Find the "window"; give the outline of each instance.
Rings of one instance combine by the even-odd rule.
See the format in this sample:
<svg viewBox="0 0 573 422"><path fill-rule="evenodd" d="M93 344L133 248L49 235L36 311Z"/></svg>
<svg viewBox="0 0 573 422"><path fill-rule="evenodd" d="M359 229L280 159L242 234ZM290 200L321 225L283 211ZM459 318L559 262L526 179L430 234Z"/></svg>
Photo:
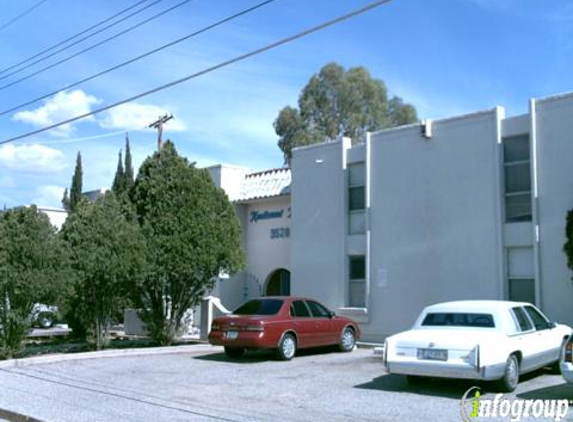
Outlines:
<svg viewBox="0 0 573 422"><path fill-rule="evenodd" d="M529 145L529 135L520 135L503 139L504 163L505 185L505 210L506 222L531 221L532 217L531 200L531 175Z"/></svg>
<svg viewBox="0 0 573 422"><path fill-rule="evenodd" d="M535 303L535 284L534 279L528 278L511 278L508 280L509 284L509 300L519 302L524 302Z"/></svg>
<svg viewBox="0 0 573 422"><path fill-rule="evenodd" d="M533 327L530 321L527 317L524 310L520 307L513 307L512 310L515 316L519 326L520 330L524 332L533 329Z"/></svg>
<svg viewBox="0 0 573 422"><path fill-rule="evenodd" d="M536 309L531 306L527 306L526 305L525 310L530 317L537 331L538 330L544 330L549 328L549 323L547 319Z"/></svg>
<svg viewBox="0 0 573 422"><path fill-rule="evenodd" d="M349 259L349 296L348 305L351 307L365 307L365 285L366 271L365 256L351 256Z"/></svg>
<svg viewBox="0 0 573 422"><path fill-rule="evenodd" d="M534 257L534 252L532 247L512 247L507 249L507 268L508 272L507 276L508 282L508 299L512 301L522 302L535 303Z"/></svg>
<svg viewBox="0 0 573 422"><path fill-rule="evenodd" d="M468 327L489 328L493 328L495 327L493 315L489 314L467 313L459 313L440 312L436 313L431 313L427 314L422 323L422 326L451 326Z"/></svg>
<svg viewBox="0 0 573 422"><path fill-rule="evenodd" d="M365 191L365 167L364 163L359 163L357 164L352 164L348 166L348 201L349 223L349 234L361 234L365 232L365 208L366 204Z"/></svg>
<svg viewBox="0 0 573 422"><path fill-rule="evenodd" d="M249 301L242 305L232 313L236 315L274 315L278 313L281 308L283 304L283 300L271 299L258 299Z"/></svg>
<svg viewBox="0 0 573 422"><path fill-rule="evenodd" d="M307 301L308 306L310 309L312 313L313 317L322 317L322 318L331 316L330 315L330 313L325 307L318 303L313 301Z"/></svg>
<svg viewBox="0 0 573 422"><path fill-rule="evenodd" d="M307 307L303 301L294 301L291 305L290 311L290 315L294 317L309 317L310 315L309 311Z"/></svg>

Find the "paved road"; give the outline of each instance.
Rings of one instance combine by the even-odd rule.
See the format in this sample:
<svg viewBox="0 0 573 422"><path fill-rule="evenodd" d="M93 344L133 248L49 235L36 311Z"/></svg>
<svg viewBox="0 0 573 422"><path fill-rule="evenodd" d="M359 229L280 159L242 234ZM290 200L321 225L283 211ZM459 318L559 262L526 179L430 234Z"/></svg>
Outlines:
<svg viewBox="0 0 573 422"><path fill-rule="evenodd" d="M241 360L228 361L220 349L202 345L189 347L189 353L164 355L94 359L0 369L0 407L50 422L145 421L225 421L229 422L266 421L294 422L389 421L460 421L460 397L474 383L435 381L411 388L403 377L383 374L379 358L374 356L371 350L364 349L346 354L329 351L304 353L290 362L276 361L271 355L262 353L249 354ZM521 398L573 398L573 386L564 384L560 377L542 371L529 376L520 385L516 395ZM573 407L564 420L573 421Z"/></svg>

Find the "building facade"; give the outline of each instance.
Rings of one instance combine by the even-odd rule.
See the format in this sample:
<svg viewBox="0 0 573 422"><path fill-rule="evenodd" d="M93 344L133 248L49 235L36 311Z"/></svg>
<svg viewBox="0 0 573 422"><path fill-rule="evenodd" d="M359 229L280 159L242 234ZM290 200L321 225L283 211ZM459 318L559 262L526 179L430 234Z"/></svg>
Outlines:
<svg viewBox="0 0 573 422"><path fill-rule="evenodd" d="M573 94L530 101L528 114L507 118L502 108L371 133L364 143L353 145L349 139L294 149L291 171L284 169L250 175L247 170L228 169L236 189L243 189L243 196L229 195L234 202L244 230L244 243L250 263L246 272L219 284L218 289L223 302L237 302L257 294L277 293L310 296L323 302L338 312L356 318L361 324L365 340L379 341L388 335L410 327L423 306L437 302L461 299L506 299L531 301L557 321L573 324L573 283L564 252L566 212L573 206ZM261 186L245 181L258 178L264 185L274 174L282 174L281 194L271 189L263 196L256 194ZM289 290L268 289L273 271L282 269L289 271ZM225 166L211 169L215 181L229 192ZM250 273L259 285L258 293L247 279ZM288 229L280 237L274 229Z"/></svg>
<svg viewBox="0 0 573 422"><path fill-rule="evenodd" d="M224 306L233 309L249 298L266 295L289 295L291 291L291 220L290 195L291 173L289 169L276 169L254 173L246 168L233 166L219 165L208 168L215 183L224 188L229 198L233 203L242 228L242 245L248 257L248 269L230 278L222 277L211 294L220 298Z"/></svg>

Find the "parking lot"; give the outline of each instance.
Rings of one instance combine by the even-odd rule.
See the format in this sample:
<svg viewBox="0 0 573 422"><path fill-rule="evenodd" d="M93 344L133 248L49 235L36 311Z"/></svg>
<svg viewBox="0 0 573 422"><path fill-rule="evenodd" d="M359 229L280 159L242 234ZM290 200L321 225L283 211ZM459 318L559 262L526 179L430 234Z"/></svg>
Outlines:
<svg viewBox="0 0 573 422"><path fill-rule="evenodd" d="M358 349L351 353L339 353L328 349L302 353L290 362L277 361L270 353L248 353L244 358L232 361L226 358L221 348L204 345L191 345L181 353L81 360L0 368L0 408L31 416L43 421L63 422L96 421L312 421L460 421L460 398L475 382L447 381L433 381L414 387L409 386L404 377L383 374L379 357L375 357L371 349ZM573 398L573 385L566 385L561 377L539 370L521 382L515 395L520 398ZM573 421L572 408L564 420Z"/></svg>

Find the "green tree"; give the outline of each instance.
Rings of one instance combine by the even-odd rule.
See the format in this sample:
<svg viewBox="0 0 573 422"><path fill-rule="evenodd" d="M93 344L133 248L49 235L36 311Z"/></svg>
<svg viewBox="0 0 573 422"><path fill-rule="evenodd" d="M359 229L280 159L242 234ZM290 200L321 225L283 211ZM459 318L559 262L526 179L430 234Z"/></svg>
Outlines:
<svg viewBox="0 0 573 422"><path fill-rule="evenodd" d="M122 311L135 292L144 267L144 242L138 226L127 221L121 211L120 206L113 193L108 193L92 202L82 201L63 226L62 234L69 251L72 269L76 275L71 302L75 319L93 338L96 348L100 349L107 344L107 336L112 317Z"/></svg>
<svg viewBox="0 0 573 422"><path fill-rule="evenodd" d="M292 148L336 139L341 136L349 137L356 142L363 140L367 132L414 122L418 119L413 105L405 104L399 96L388 99L387 89L383 81L372 78L367 69L363 67L354 67L347 70L335 63L328 63L318 73L312 76L302 91L298 101L298 109L288 106L281 110L274 123L275 131L279 137L278 146L284 153L285 164L290 164Z"/></svg>
<svg viewBox="0 0 573 422"><path fill-rule="evenodd" d="M64 209L69 212L70 202L68 189L66 187L61 202Z"/></svg>
<svg viewBox="0 0 573 422"><path fill-rule="evenodd" d="M116 196L122 195L125 191L125 177L121 149L119 153L117 168L112 185L112 191Z"/></svg>
<svg viewBox="0 0 573 422"><path fill-rule="evenodd" d="M130 191L134 184L134 172L131 153L128 133L126 133L125 144L125 153L124 176L124 182L126 191Z"/></svg>
<svg viewBox="0 0 573 422"><path fill-rule="evenodd" d="M567 264L570 269L573 270L573 209L569 210L566 216L566 226L565 231L566 241L563 247L564 252L567 258Z"/></svg>
<svg viewBox="0 0 573 422"><path fill-rule="evenodd" d="M232 273L244 267L245 257L241 247L240 225L233 208L223 190L214 185L207 171L198 169L184 158L179 156L173 144L167 141L161 150L145 160L139 171L131 197L146 241L148 270L140 294L142 318L146 323L151 337L160 344L170 344L179 331L186 311L199 303L204 293L213 288L216 277L223 272Z"/></svg>
<svg viewBox="0 0 573 422"><path fill-rule="evenodd" d="M75 211L76 207L82 198L82 180L83 176L82 167L82 161L80 152L78 152L76 160L75 170L72 179L71 190L70 188L69 197L68 208L66 209L68 213L72 213Z"/></svg>
<svg viewBox="0 0 573 422"><path fill-rule="evenodd" d="M66 256L60 240L56 234L56 229L51 225L47 216L34 206L8 210L0 212L0 358L9 358L19 351L22 342L30 326L30 315L35 304L40 303L58 304L66 291L67 269Z"/></svg>

